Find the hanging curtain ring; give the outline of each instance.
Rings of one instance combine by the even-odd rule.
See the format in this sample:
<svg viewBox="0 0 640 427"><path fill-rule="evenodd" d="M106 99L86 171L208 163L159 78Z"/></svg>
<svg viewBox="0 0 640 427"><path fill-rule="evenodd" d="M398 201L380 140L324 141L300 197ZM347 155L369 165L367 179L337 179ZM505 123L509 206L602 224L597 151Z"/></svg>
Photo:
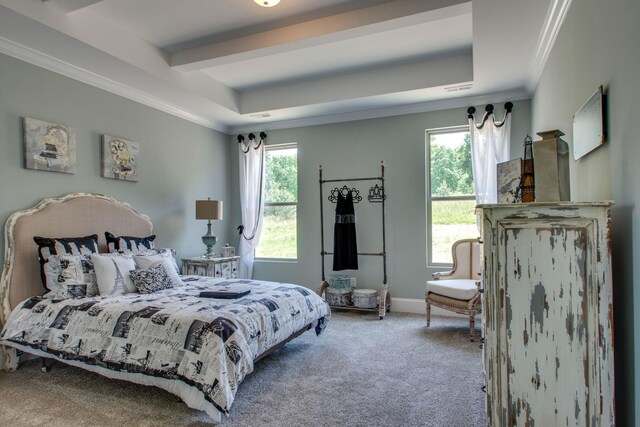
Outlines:
<svg viewBox="0 0 640 427"><path fill-rule="evenodd" d="M243 135L238 135L237 139L239 144L241 144L242 149L243 153L247 154L250 148L258 149L262 143L263 143L267 136L266 132L260 132L259 135L260 139L256 141L256 137L254 133L248 133L248 141L246 144L244 143L245 139Z"/></svg>

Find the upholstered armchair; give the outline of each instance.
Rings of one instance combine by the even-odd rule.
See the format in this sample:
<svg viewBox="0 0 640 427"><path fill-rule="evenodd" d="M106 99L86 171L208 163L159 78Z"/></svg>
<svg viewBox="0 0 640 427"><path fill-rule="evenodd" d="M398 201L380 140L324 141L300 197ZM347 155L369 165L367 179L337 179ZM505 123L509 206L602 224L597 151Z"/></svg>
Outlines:
<svg viewBox="0 0 640 427"><path fill-rule="evenodd" d="M480 292L481 280L480 244L478 239L465 239L454 242L452 247L453 263L452 269L447 272L433 273L433 280L427 281L425 294L427 326L430 326L431 305L444 309L469 316L470 340L474 342L475 315L480 312L481 298Z"/></svg>

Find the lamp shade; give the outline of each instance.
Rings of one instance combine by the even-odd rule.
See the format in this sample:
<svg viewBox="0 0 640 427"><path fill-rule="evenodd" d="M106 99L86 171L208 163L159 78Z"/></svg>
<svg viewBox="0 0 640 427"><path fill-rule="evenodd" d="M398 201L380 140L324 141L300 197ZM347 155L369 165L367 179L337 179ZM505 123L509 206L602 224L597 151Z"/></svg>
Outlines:
<svg viewBox="0 0 640 427"><path fill-rule="evenodd" d="M203 220L223 220L223 201L213 200L208 199L206 200L196 200L196 219Z"/></svg>

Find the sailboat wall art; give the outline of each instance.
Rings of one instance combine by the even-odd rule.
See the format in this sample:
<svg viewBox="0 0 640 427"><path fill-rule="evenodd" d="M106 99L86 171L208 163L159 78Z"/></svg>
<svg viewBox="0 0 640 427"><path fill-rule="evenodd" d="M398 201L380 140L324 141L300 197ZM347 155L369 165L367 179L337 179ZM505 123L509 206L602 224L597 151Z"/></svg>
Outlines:
<svg viewBox="0 0 640 427"><path fill-rule="evenodd" d="M74 128L68 126L26 117L23 120L25 168L46 171L69 173L73 174L77 172L76 155L76 132Z"/></svg>

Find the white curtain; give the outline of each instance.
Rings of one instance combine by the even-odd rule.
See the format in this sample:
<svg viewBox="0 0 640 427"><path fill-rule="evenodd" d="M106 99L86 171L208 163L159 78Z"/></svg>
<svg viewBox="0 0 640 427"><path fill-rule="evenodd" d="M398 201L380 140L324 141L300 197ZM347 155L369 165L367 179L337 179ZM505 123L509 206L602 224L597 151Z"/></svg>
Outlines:
<svg viewBox="0 0 640 427"><path fill-rule="evenodd" d="M263 137L267 136L262 132L258 143L250 133L248 143L244 144L244 138L239 137L239 177L242 225L239 248L240 263L239 268L239 278L252 279L255 250L259 242L264 210L265 175L264 170L264 150Z"/></svg>
<svg viewBox="0 0 640 427"><path fill-rule="evenodd" d="M481 123L476 124L474 116L475 109L471 107L468 112L471 140L472 162L475 195L477 204L497 203L497 164L506 161L510 160L511 109L512 105L505 105L506 110L503 122L496 122L493 112L493 106L489 105Z"/></svg>

